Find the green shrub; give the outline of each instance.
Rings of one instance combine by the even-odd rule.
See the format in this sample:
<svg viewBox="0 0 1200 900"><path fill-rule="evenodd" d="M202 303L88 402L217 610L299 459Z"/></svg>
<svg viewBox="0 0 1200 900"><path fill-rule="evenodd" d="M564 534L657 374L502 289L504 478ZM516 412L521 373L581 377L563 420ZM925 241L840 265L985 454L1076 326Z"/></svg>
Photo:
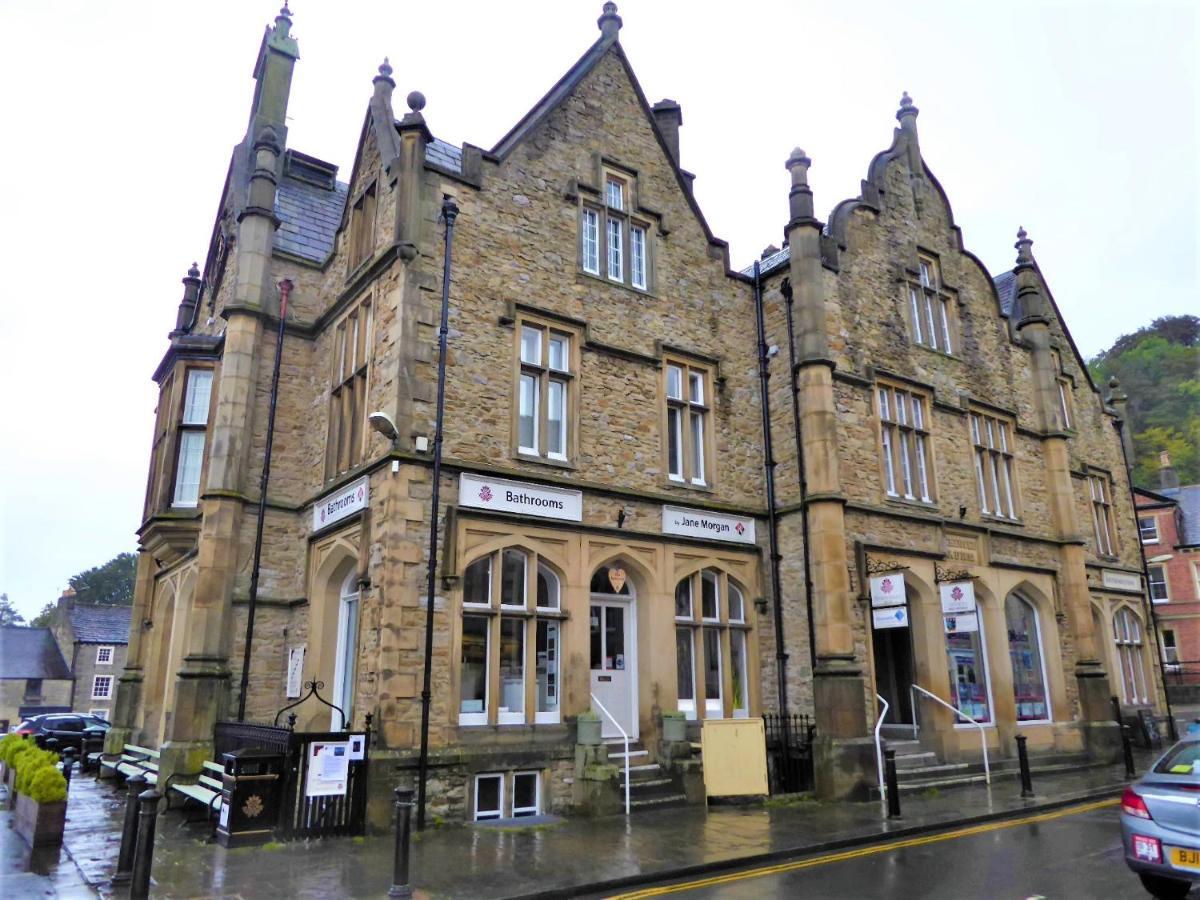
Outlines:
<svg viewBox="0 0 1200 900"><path fill-rule="evenodd" d="M0 761L2 761L7 765L11 765L11 759L14 754L28 746L33 746L33 742L27 739L25 736L14 733L9 733L0 739Z"/></svg>
<svg viewBox="0 0 1200 900"><path fill-rule="evenodd" d="M42 750L32 747L19 754L15 759L14 766L16 773L16 788L19 793L29 794L32 782L38 772L46 768L53 768L59 760L58 754L47 750Z"/></svg>
<svg viewBox="0 0 1200 900"><path fill-rule="evenodd" d="M67 781L61 772L52 766L44 766L36 770L29 787L28 794L33 801L41 804L58 802L64 800L67 795Z"/></svg>

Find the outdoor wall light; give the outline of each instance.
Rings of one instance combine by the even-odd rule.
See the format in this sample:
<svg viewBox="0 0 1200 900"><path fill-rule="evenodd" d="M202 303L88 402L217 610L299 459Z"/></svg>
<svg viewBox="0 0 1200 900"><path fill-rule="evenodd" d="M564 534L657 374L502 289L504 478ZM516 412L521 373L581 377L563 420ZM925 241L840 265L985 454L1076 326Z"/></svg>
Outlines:
<svg viewBox="0 0 1200 900"><path fill-rule="evenodd" d="M760 615L765 615L767 611L768 602L766 597L757 597L754 601L755 608Z"/></svg>
<svg viewBox="0 0 1200 900"><path fill-rule="evenodd" d="M395 424L391 417L386 413L382 411L377 411L369 414L369 423L374 430L389 440L394 442L398 438L399 434Z"/></svg>

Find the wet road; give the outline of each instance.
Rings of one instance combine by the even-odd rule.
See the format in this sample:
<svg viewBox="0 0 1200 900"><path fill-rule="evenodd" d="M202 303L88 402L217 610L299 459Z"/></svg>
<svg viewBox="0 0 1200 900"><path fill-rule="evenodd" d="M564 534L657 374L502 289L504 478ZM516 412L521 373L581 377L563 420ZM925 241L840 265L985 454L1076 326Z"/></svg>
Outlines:
<svg viewBox="0 0 1200 900"><path fill-rule="evenodd" d="M630 900L659 896L748 900L762 898L878 898L893 900L986 900L1150 898L1124 863L1115 803L1098 809L1092 804L1086 806L1008 822L998 822L957 831L848 850L800 860L634 891L621 896Z"/></svg>

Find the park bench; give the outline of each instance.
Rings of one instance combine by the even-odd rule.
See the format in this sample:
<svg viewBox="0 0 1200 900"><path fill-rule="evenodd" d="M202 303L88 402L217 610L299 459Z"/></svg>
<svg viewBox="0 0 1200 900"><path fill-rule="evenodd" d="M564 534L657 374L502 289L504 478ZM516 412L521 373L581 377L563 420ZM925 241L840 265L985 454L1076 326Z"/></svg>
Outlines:
<svg viewBox="0 0 1200 900"><path fill-rule="evenodd" d="M223 803L222 796L224 768L213 761L203 761L200 773L176 773L168 778L166 783L167 805L169 810L172 794L178 794L184 798L184 805L189 800L193 800L203 805L211 817L219 814ZM176 781L177 778L195 778L195 781Z"/></svg>
<svg viewBox="0 0 1200 900"><path fill-rule="evenodd" d="M159 764L159 751L134 745L125 744L121 754L101 754L99 758L102 776L107 768L111 773L126 778L141 774L145 777L149 785L153 786L157 784Z"/></svg>

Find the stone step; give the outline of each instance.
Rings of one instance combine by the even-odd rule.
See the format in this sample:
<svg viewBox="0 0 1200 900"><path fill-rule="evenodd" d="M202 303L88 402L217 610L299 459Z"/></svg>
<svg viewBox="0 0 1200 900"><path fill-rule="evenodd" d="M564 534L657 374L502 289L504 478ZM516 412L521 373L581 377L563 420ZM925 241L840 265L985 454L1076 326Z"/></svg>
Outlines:
<svg viewBox="0 0 1200 900"><path fill-rule="evenodd" d="M903 755L897 754L895 758L895 762L898 773L905 770L922 767L937 765L938 761L935 753L931 751L923 751Z"/></svg>
<svg viewBox="0 0 1200 900"><path fill-rule="evenodd" d="M630 804L631 813L646 810L667 808L686 805L686 797L682 792L642 799L631 799Z"/></svg>
<svg viewBox="0 0 1200 900"><path fill-rule="evenodd" d="M981 764L953 764L946 766L931 767L920 775L904 777L897 772L899 789L902 794L932 789L944 789L985 783L985 775ZM1036 792L1038 775L1078 770L1082 768L1102 767L1106 764L1084 760L1037 766L1031 763L1031 780ZM1004 765L991 767L992 782L1019 778L1019 765L1008 765L1009 760L1003 760ZM877 786L871 789L872 798L878 799L879 792Z"/></svg>
<svg viewBox="0 0 1200 900"><path fill-rule="evenodd" d="M645 759L649 759L649 752L646 750L636 750L630 749L628 756L623 751L619 752L609 752L608 756L611 763L615 765L624 766L627 760L631 766L639 763Z"/></svg>
<svg viewBox="0 0 1200 900"><path fill-rule="evenodd" d="M629 771L631 784L637 784L662 777L662 773L661 766L657 764L648 764L640 766L633 766L629 767Z"/></svg>

